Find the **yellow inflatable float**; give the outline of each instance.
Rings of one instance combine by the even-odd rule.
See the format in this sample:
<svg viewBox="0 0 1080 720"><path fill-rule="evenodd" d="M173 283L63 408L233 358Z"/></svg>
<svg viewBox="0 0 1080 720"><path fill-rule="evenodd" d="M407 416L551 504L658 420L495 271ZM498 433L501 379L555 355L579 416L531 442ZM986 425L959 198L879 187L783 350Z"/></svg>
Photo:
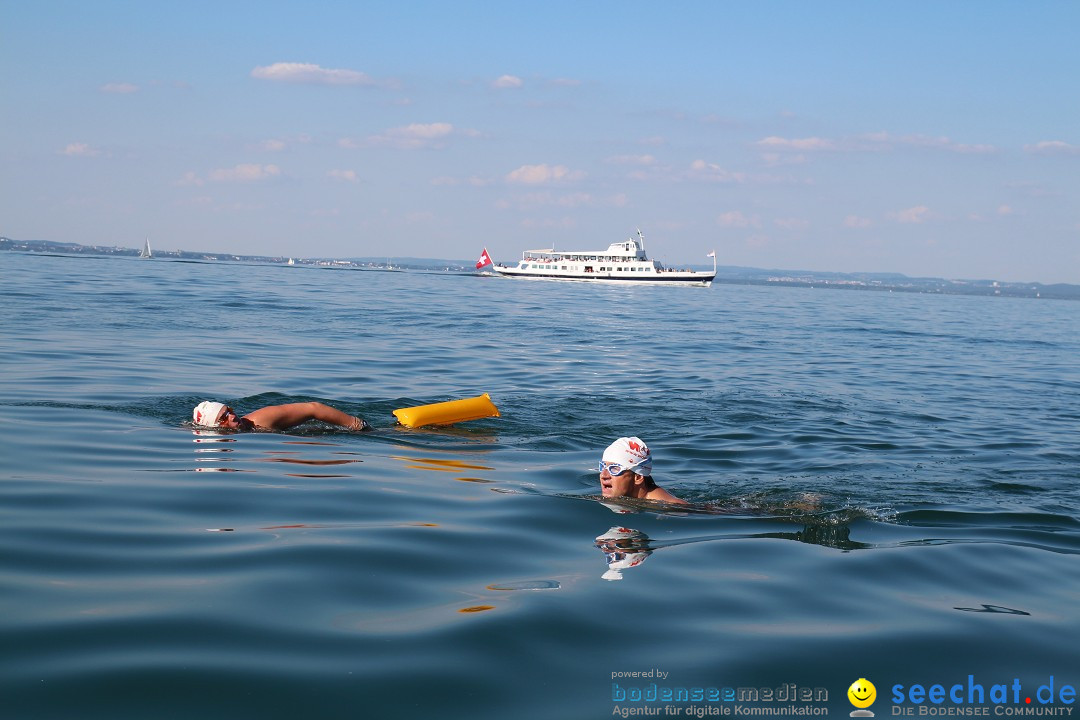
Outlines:
<svg viewBox="0 0 1080 720"><path fill-rule="evenodd" d="M486 392L485 393L476 397L394 410L393 414L401 425L412 428L434 425L447 425L489 417L499 417L500 413Z"/></svg>

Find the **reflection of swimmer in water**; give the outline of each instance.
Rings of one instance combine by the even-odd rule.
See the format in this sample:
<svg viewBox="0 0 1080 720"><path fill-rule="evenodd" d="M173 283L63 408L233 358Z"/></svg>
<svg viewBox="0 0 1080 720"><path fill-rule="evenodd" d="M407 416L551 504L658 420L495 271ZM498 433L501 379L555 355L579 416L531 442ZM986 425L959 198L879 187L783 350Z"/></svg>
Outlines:
<svg viewBox="0 0 1080 720"><path fill-rule="evenodd" d="M606 498L630 498L664 502L674 504L688 504L680 499L658 486L651 477L652 463L651 451L643 441L636 437L624 437L617 440L605 449L599 466L602 495Z"/></svg>
<svg viewBox="0 0 1080 720"><path fill-rule="evenodd" d="M244 431L283 431L312 420L316 420L354 431L368 430L372 427L361 418L352 416L334 408L318 402L306 402L267 406L256 410L243 416L238 416L232 408L219 402L204 401L193 410L193 421L196 426Z"/></svg>
<svg viewBox="0 0 1080 720"><path fill-rule="evenodd" d="M594 545L605 554L607 569L602 578L606 580L622 580L622 571L641 566L655 551L704 542L740 541L750 539L783 539L835 548L845 551L878 547L872 544L853 541L849 538L850 529L846 523L840 524L825 523L820 525L808 525L796 532L767 532L716 534L694 537L673 538L662 541L655 541L639 530L620 526L612 527L601 535L595 538ZM996 608L977 612L1001 612L1024 613L1006 608L998 609L994 606L983 606ZM963 610L972 610L972 608L957 608Z"/></svg>
<svg viewBox="0 0 1080 720"><path fill-rule="evenodd" d="M606 580L621 580L623 576L621 570L639 566L653 551L649 544L650 539L643 533L637 530L623 527L613 527L595 539L595 546L605 553L608 569L601 577Z"/></svg>

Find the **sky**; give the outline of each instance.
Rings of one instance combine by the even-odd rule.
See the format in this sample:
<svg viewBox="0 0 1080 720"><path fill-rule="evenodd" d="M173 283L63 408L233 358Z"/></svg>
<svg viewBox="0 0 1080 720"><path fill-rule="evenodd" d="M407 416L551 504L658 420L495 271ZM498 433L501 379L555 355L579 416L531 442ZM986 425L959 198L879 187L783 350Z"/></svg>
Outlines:
<svg viewBox="0 0 1080 720"><path fill-rule="evenodd" d="M587 1L503 2L272 2L73 2L0 0L0 236L138 248L148 236L153 248L294 257L410 257L476 259L484 246L497 261L513 261L527 248L601 249L643 230L649 255L670 265L703 264L714 249L720 265L1028 282L1080 282L1080 3L1070 1L692 2Z"/></svg>

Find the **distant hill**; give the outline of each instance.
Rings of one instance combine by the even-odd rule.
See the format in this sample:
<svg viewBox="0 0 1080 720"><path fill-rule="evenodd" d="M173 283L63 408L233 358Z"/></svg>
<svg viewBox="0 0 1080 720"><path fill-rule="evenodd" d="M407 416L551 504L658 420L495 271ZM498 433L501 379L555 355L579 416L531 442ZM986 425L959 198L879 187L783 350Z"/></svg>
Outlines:
<svg viewBox="0 0 1080 720"><path fill-rule="evenodd" d="M986 279L913 278L897 273L850 273L764 269L733 266L718 266L716 284L772 285L853 290L911 292L944 294L1080 300L1080 285L1005 282ZM472 273L475 266L473 261L408 257L292 258L284 256L254 256L207 252L154 250L154 258L212 262L234 262L286 264L291 261L296 265L314 267L391 270L412 270ZM36 240L16 240L0 236L0 250L47 253L137 257L139 249ZM690 266L701 270L707 266Z"/></svg>

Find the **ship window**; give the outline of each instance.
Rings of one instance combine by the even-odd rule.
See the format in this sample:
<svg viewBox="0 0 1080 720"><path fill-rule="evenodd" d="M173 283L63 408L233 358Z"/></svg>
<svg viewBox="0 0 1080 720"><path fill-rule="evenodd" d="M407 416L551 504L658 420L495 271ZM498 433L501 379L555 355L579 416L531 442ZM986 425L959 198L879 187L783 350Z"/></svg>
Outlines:
<svg viewBox="0 0 1080 720"><path fill-rule="evenodd" d="M522 263L521 268L522 269L528 269L529 267L529 265L525 263Z"/></svg>

